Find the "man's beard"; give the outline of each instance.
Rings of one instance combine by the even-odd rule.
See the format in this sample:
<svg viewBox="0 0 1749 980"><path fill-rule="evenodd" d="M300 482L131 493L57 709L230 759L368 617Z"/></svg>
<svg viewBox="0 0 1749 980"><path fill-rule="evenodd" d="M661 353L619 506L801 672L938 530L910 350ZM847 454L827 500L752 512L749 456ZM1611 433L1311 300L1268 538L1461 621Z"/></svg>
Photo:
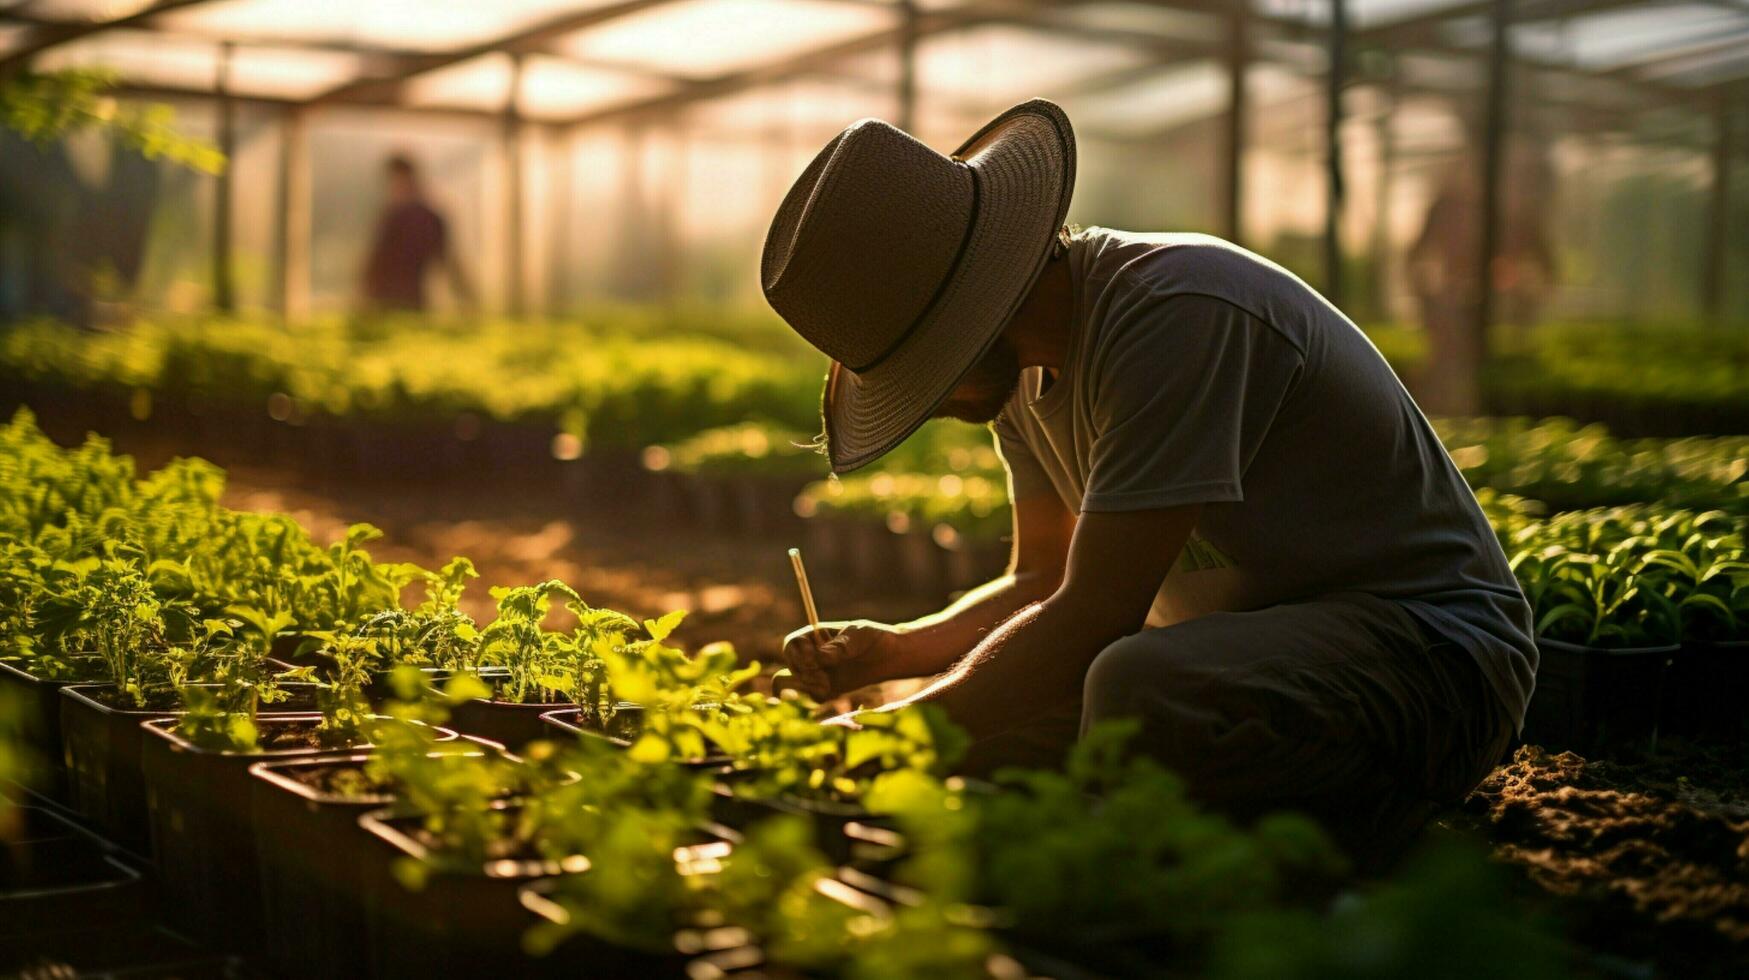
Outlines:
<svg viewBox="0 0 1749 980"><path fill-rule="evenodd" d="M951 418L976 424L986 424L995 420L1018 388L1021 371L1017 350L1007 337L998 337L994 344L967 372L945 402L934 413L937 418Z"/></svg>

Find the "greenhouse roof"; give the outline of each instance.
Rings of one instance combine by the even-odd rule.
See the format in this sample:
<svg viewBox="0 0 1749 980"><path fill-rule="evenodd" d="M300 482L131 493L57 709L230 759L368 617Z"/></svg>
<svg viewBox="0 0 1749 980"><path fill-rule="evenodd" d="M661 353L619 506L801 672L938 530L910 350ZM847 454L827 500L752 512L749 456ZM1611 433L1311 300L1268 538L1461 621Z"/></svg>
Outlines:
<svg viewBox="0 0 1749 980"><path fill-rule="evenodd" d="M493 0L0 0L0 68L99 66L118 72L125 90L159 96L230 96L296 106L362 105L476 115L506 115L562 126L639 118L782 82L827 79L885 89L913 83L921 101L948 105L994 103L1035 94L1078 98L1106 132L1146 132L1209 114L1222 104L1225 67L1241 42L1265 91L1283 77L1321 75L1336 10L1335 0L1251 0L1248 9L1220 0L1054 0ZM1607 120L1616 109L1714 103L1714 97L1742 91L1749 76L1749 0L1515 0L1510 43L1516 63L1556 80L1583 80L1575 95ZM1348 0L1340 5L1345 44L1357 57L1354 79L1369 80L1369 51L1390 50L1392 83L1412 90L1461 95L1479 84L1499 0ZM908 73L894 52L910 51Z"/></svg>

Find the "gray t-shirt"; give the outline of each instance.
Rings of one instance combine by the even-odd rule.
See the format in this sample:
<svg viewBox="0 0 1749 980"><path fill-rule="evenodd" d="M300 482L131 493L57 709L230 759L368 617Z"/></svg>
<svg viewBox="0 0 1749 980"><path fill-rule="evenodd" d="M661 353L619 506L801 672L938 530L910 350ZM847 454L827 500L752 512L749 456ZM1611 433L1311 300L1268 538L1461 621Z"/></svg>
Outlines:
<svg viewBox="0 0 1749 980"><path fill-rule="evenodd" d="M1018 391L994 426L1015 499L1053 492L1077 513L1129 511L1199 503L1205 505L1193 538L1164 582L1148 619L1158 627L1217 610L1244 610L1340 592L1363 592L1398 601L1413 615L1472 655L1516 722L1521 724L1537 665L1530 610L1483 513L1425 418L1379 353L1351 321L1290 272L1222 240L1195 234L1148 235L1094 228L1077 235L1069 252L1075 306L1070 347L1062 370L1048 385L1042 368L1027 368Z"/></svg>

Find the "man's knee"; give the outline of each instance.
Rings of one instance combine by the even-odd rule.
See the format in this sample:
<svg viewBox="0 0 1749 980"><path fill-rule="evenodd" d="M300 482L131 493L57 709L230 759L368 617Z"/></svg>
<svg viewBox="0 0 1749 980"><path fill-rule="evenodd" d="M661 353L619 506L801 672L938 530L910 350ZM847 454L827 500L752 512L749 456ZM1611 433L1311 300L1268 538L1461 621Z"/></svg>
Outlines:
<svg viewBox="0 0 1749 980"><path fill-rule="evenodd" d="M1143 631L1119 639L1105 647L1094 659L1084 679L1083 702L1084 726L1115 718L1130 717L1140 714L1144 704L1164 686L1170 686L1169 676L1173 671L1170 658L1165 655L1165 641L1158 631Z"/></svg>

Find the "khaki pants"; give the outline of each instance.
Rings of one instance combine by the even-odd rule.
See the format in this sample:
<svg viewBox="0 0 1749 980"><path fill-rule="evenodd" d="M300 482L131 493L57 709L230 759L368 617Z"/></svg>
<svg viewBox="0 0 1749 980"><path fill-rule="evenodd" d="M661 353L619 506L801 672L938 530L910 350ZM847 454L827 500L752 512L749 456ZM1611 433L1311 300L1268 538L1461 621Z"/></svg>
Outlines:
<svg viewBox="0 0 1749 980"><path fill-rule="evenodd" d="M1058 765L1077 734L1110 719L1139 718L1143 729L1134 746L1183 776L1197 799L1242 819L1285 808L1307 812L1324 824L1365 869L1392 861L1436 808L1460 802L1500 761L1514 733L1510 720L1470 655L1433 635L1398 604L1365 594L1341 594L1244 613L1220 613L1126 637L1106 648L1090 666L1079 703L1069 701L1034 723L975 744L962 768L985 775L1005 765Z"/></svg>

